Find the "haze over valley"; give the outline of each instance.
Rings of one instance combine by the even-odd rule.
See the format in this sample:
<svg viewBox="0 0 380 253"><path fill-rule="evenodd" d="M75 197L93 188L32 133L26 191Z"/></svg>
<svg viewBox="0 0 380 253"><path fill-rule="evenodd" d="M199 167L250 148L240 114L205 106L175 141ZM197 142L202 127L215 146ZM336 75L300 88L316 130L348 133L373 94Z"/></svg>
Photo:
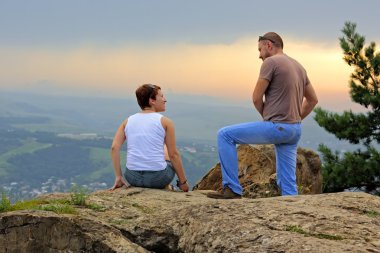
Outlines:
<svg viewBox="0 0 380 253"><path fill-rule="evenodd" d="M31 93L9 92L0 93L0 187L15 200L34 197L39 194L57 191L68 191L74 183L85 187L90 191L112 187L114 174L109 153L109 149L112 142L113 135L122 120L132 114L139 111L135 98L114 98L35 95ZM163 114L173 119L176 127L177 142L184 164L189 181L193 185L218 162L216 143L216 135L219 128L228 125L243 122L260 120L259 116L247 101L246 105L213 97L201 96L168 94L167 111ZM310 116L303 124L303 133L300 146L310 148L316 151L321 142L335 150L351 150L355 148L346 142L341 142L318 126ZM125 164L125 151L121 156Z"/></svg>

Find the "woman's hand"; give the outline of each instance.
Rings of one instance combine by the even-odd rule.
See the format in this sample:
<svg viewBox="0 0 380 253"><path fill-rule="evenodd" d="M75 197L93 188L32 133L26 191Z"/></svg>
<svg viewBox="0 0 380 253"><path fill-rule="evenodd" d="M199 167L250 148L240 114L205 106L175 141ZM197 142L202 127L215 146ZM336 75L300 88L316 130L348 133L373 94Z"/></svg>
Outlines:
<svg viewBox="0 0 380 253"><path fill-rule="evenodd" d="M189 190L189 186L187 182L186 183L179 186L180 189L184 192L188 192Z"/></svg>
<svg viewBox="0 0 380 253"><path fill-rule="evenodd" d="M117 178L116 177L115 182L112 188L108 189L111 191L116 190L114 189L120 188L124 186L127 188L129 188L129 186L123 178L124 177L119 177L121 178Z"/></svg>
<svg viewBox="0 0 380 253"><path fill-rule="evenodd" d="M181 189L182 191L187 192L189 191L189 187L187 179L185 179L185 180L182 184L179 179L178 181L177 179L177 187Z"/></svg>

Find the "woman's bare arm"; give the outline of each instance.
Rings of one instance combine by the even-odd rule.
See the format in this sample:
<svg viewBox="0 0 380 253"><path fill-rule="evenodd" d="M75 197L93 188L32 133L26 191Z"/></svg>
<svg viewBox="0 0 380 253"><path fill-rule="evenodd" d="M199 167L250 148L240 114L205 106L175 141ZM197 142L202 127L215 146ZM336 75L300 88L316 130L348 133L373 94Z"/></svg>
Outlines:
<svg viewBox="0 0 380 253"><path fill-rule="evenodd" d="M180 186L179 184L180 189L186 192L189 190L189 185L188 185L186 177L181 158L180 154L177 148L176 149L176 144L175 131L173 122L169 119L165 117L162 117L161 121L164 128L166 132L165 141L166 146L168 151L168 154L178 178L180 182Z"/></svg>
<svg viewBox="0 0 380 253"><path fill-rule="evenodd" d="M116 132L113 141L111 148L111 156L113 164L115 175L115 182L113 186L110 190L114 190L123 186L124 184L127 188L129 184L127 184L122 176L122 174L120 162L120 153L121 147L125 141L126 137L124 131L125 127L127 123L126 119L120 126Z"/></svg>

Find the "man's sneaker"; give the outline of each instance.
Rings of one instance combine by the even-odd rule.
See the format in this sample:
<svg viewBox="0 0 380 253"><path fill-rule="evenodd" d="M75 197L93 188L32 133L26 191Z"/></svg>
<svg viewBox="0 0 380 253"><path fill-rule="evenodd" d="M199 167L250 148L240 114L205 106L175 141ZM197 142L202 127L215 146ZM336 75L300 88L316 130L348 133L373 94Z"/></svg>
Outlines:
<svg viewBox="0 0 380 253"><path fill-rule="evenodd" d="M225 187L222 191L223 192L210 192L206 194L207 197L217 199L240 199L241 197L242 196L238 194L233 192L229 187Z"/></svg>

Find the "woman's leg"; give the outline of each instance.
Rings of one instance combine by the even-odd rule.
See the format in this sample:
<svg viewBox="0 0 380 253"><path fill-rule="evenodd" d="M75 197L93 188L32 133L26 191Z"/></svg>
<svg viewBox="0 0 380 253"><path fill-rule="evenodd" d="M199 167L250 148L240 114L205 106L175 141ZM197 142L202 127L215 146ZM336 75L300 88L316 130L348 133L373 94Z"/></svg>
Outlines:
<svg viewBox="0 0 380 253"><path fill-rule="evenodd" d="M127 167L126 170L124 174L124 176L127 182L132 186L139 187L143 187L143 176L144 176L142 171L139 171L129 170Z"/></svg>
<svg viewBox="0 0 380 253"><path fill-rule="evenodd" d="M143 177L143 183L144 187L151 188L163 189L172 182L173 178L174 180L175 173L174 169L170 161L166 161L167 165L165 169L160 171L144 171Z"/></svg>

